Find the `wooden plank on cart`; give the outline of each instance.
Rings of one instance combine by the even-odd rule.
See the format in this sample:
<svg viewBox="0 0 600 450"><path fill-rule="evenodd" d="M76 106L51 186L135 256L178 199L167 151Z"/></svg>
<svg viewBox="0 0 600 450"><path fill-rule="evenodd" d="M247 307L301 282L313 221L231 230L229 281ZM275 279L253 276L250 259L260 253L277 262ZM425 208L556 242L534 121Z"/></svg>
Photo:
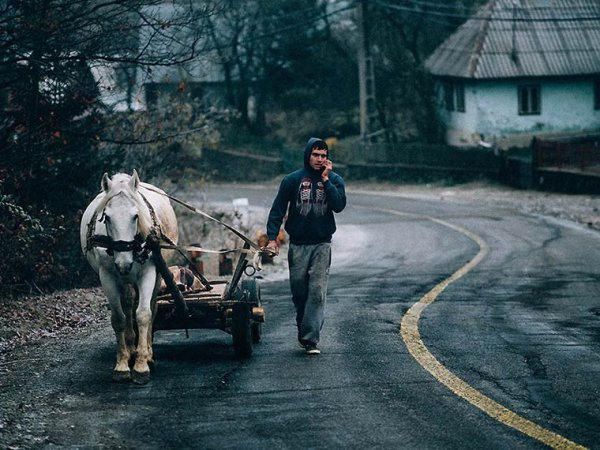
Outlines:
<svg viewBox="0 0 600 450"><path fill-rule="evenodd" d="M184 292L182 294L183 299L187 302L198 302L219 301L223 301L225 298L225 294L227 287L227 281L210 281L211 285L213 289L209 291L196 290ZM169 303L173 301L170 293L156 297L159 304Z"/></svg>

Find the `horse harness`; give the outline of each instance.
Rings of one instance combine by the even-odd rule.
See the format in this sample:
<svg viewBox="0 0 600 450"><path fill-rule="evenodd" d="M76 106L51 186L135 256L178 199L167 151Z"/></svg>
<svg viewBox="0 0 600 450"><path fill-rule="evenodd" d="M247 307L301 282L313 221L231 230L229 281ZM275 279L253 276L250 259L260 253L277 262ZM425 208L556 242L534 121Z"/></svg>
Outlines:
<svg viewBox="0 0 600 450"><path fill-rule="evenodd" d="M146 198L138 191L148 208L153 225L146 239L138 232L132 241L114 241L110 236L93 234L99 211L95 211L87 229L86 248L86 253L94 247L105 248L111 257L115 251L133 251L134 260L143 265L153 250L158 251L162 248L175 249L187 261L195 274L208 289L212 289L210 283L195 267L180 247L179 247L163 233L153 208ZM244 241L244 248L240 249L221 251L202 249L195 246L193 249L205 252L222 254L237 251L248 253L254 248L256 265L260 266L260 261L258 257L264 250L238 230L187 203L180 200L159 190L147 188L152 191L168 198L194 212L220 224L229 230ZM102 211L101 223L104 219L104 211ZM161 245L161 241L167 244Z"/></svg>
<svg viewBox="0 0 600 450"><path fill-rule="evenodd" d="M152 248L156 248L161 241L163 241L172 246L176 245L172 240L165 235L162 231L154 209L144 195L138 192L144 201L149 211L152 221L152 227L149 234L145 239L139 231L132 241L113 240L110 236L106 235L93 234L95 229L95 225L99 211L95 211L88 225L86 239L86 253L95 247L100 248L105 248L108 255L113 256L115 251L120 252L132 251L135 261L143 265L148 258ZM99 221L104 223L104 210L102 210L102 214Z"/></svg>

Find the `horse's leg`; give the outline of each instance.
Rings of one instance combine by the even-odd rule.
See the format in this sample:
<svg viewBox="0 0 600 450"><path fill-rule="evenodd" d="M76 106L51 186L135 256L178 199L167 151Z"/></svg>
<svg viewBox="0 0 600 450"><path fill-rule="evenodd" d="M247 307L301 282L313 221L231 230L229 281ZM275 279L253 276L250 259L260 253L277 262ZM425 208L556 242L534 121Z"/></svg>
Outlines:
<svg viewBox="0 0 600 450"><path fill-rule="evenodd" d="M138 326L138 338L137 353L133 370L133 382L140 384L144 384L149 381L150 369L148 363L152 358L152 353L150 347L151 343L152 321L152 312L151 305L157 277L154 267L147 263L138 285L138 306L136 312L136 318Z"/></svg>
<svg viewBox="0 0 600 450"><path fill-rule="evenodd" d="M112 377L114 381L129 381L131 378L129 364L130 353L126 343L125 333L126 321L126 317L123 311L121 303L121 290L113 275L101 268L99 274L101 284L109 302L111 311L111 323L115 334L117 345L117 355Z"/></svg>
<svg viewBox="0 0 600 450"><path fill-rule="evenodd" d="M153 326L157 311L156 299L160 286L160 278L161 277L157 276L154 290L151 301L151 307L152 317L148 331L148 346L149 356L148 363L153 367L154 363L153 354L153 341L154 331Z"/></svg>
<svg viewBox="0 0 600 450"><path fill-rule="evenodd" d="M130 357L130 361L133 356L135 356L135 352L136 346L135 347L136 334L134 329L133 316L133 308L136 292L132 285L124 285L121 302L125 316L125 328L124 332L126 345L128 349Z"/></svg>

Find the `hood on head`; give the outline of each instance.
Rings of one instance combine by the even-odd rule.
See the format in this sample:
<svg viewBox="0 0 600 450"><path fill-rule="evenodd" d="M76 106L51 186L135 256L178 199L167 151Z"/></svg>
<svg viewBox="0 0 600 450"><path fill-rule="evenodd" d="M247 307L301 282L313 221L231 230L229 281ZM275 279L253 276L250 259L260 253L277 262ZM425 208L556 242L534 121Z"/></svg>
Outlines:
<svg viewBox="0 0 600 450"><path fill-rule="evenodd" d="M308 141L305 147L304 152L304 167L310 171L314 171L310 165L309 162L311 152L314 147L325 150L329 153L328 145L324 140L315 137L311 137Z"/></svg>

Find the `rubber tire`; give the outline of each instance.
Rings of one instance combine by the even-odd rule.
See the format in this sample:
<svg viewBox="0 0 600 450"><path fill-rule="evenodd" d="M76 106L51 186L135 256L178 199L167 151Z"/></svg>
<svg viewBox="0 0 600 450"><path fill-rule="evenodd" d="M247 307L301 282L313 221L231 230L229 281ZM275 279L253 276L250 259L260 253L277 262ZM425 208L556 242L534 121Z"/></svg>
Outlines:
<svg viewBox="0 0 600 450"><path fill-rule="evenodd" d="M247 292L247 302L252 304L256 306L261 306L260 290L260 286L256 279L244 279L241 283L241 290ZM252 321L251 328L252 339L253 343L258 343L261 341L262 329L263 324L259 322Z"/></svg>
<svg viewBox="0 0 600 450"><path fill-rule="evenodd" d="M251 305L244 303L238 303L233 306L232 317L232 333L234 350L237 356L241 358L247 358L251 356L253 349L253 339L251 327Z"/></svg>
<svg viewBox="0 0 600 450"><path fill-rule="evenodd" d="M248 295L247 300L248 303L252 303L260 307L260 287L256 279L245 279L241 281L241 287L242 291L247 291Z"/></svg>

